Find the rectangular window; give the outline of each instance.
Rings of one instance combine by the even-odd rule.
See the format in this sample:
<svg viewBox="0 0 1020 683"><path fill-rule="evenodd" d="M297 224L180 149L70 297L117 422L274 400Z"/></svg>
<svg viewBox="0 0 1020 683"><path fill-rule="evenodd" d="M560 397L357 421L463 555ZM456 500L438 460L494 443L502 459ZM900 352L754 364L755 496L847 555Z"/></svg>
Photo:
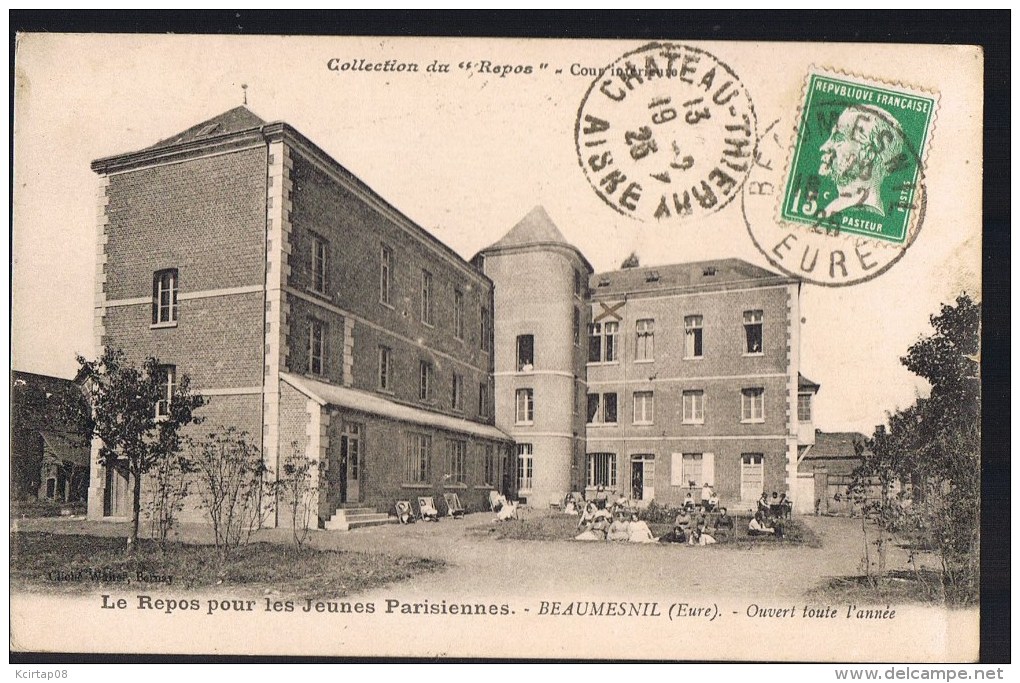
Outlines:
<svg viewBox="0 0 1020 683"><path fill-rule="evenodd" d="M463 395L463 376L457 373L453 373L452 386L452 408L458 411L462 411L464 402Z"/></svg>
<svg viewBox="0 0 1020 683"><path fill-rule="evenodd" d="M531 372L534 368L534 335L518 335L517 340L517 368L518 372Z"/></svg>
<svg viewBox="0 0 1020 683"><path fill-rule="evenodd" d="M458 440L450 440L448 443L448 468L449 482L457 484L465 484L467 480L467 442Z"/></svg>
<svg viewBox="0 0 1020 683"><path fill-rule="evenodd" d="M589 324L589 347L588 362L615 362L618 358L617 336L619 329L619 323L615 322Z"/></svg>
<svg viewBox="0 0 1020 683"><path fill-rule="evenodd" d="M706 484L711 486L715 484L714 469L714 453L673 453L671 463L670 482L672 486L688 488L700 488ZM695 493L693 498L700 499L700 495Z"/></svg>
<svg viewBox="0 0 1020 683"><path fill-rule="evenodd" d="M654 423L654 394L650 391L646 392L634 392L633 396L634 402L633 411L633 420L634 424L642 424L649 425Z"/></svg>
<svg viewBox="0 0 1020 683"><path fill-rule="evenodd" d="M575 297L581 297L582 287L581 289L582 277L580 272L575 268L573 273L574 279L574 293Z"/></svg>
<svg viewBox="0 0 1020 683"><path fill-rule="evenodd" d="M391 390L391 349L384 346L379 346L379 388L383 390Z"/></svg>
<svg viewBox="0 0 1020 683"><path fill-rule="evenodd" d="M703 455L700 453L684 453L682 457L682 481L684 486L695 487L700 486L703 482Z"/></svg>
<svg viewBox="0 0 1020 683"><path fill-rule="evenodd" d="M518 491L530 491L533 484L533 448L531 443L522 443L517 445L518 482Z"/></svg>
<svg viewBox="0 0 1020 683"><path fill-rule="evenodd" d="M405 460L405 482L411 484L424 484L428 482L429 478L431 455L431 436L411 433L407 436Z"/></svg>
<svg viewBox="0 0 1020 683"><path fill-rule="evenodd" d="M686 390L682 392L682 421L685 423L693 423L700 424L704 423L704 412L705 398L703 390Z"/></svg>
<svg viewBox="0 0 1020 683"><path fill-rule="evenodd" d="M430 401L432 396L433 370L432 364L426 361L420 361L419 386L419 399L422 401Z"/></svg>
<svg viewBox="0 0 1020 683"><path fill-rule="evenodd" d="M580 319L581 311L576 307L573 308L573 341L575 346L580 346L580 329L581 331Z"/></svg>
<svg viewBox="0 0 1020 683"><path fill-rule="evenodd" d="M618 422L617 393L605 393L603 396L603 422L614 424Z"/></svg>
<svg viewBox="0 0 1020 683"><path fill-rule="evenodd" d="M158 368L158 374L156 378L159 382L161 387L161 398L157 402L155 410L155 416L157 420L167 419L170 414L170 408L176 388L176 367L173 365L163 365Z"/></svg>
<svg viewBox="0 0 1020 683"><path fill-rule="evenodd" d="M572 414L577 416L579 407L579 387L578 378L575 376L573 380L573 391Z"/></svg>
<svg viewBox="0 0 1020 683"><path fill-rule="evenodd" d="M615 488L617 485L617 471L616 454L612 453L591 453L587 455L587 477L586 484L590 489L600 485L609 488Z"/></svg>
<svg viewBox="0 0 1020 683"><path fill-rule="evenodd" d="M750 354L757 354L763 352L763 310L751 310L743 312L743 322L745 334L745 353Z"/></svg>
<svg viewBox="0 0 1020 683"><path fill-rule="evenodd" d="M388 246L382 245L380 255L380 302L387 305L391 305L391 284L393 261L393 252Z"/></svg>
<svg viewBox="0 0 1020 683"><path fill-rule="evenodd" d="M434 325L432 300L433 286L433 277L430 272L423 270L421 276L421 285L420 318L423 323L430 325Z"/></svg>
<svg viewBox="0 0 1020 683"><path fill-rule="evenodd" d="M812 394L808 393L800 393L798 396L798 422L811 422L812 418L811 414Z"/></svg>
<svg viewBox="0 0 1020 683"><path fill-rule="evenodd" d="M488 395L487 384L482 383L479 384L478 399L478 415L481 417L487 417L489 413L488 408Z"/></svg>
<svg viewBox="0 0 1020 683"><path fill-rule="evenodd" d="M313 290L320 293L326 293L328 281L327 277L329 248L328 243L323 237L312 234L311 286Z"/></svg>
<svg viewBox="0 0 1020 683"><path fill-rule="evenodd" d="M764 388L748 388L741 391L741 422L764 422Z"/></svg>
<svg viewBox="0 0 1020 683"><path fill-rule="evenodd" d="M684 358L699 358L703 357L703 316L699 315L692 315L684 317L685 331L685 335Z"/></svg>
<svg viewBox="0 0 1020 683"><path fill-rule="evenodd" d="M168 269L155 272L153 278L152 325L176 323L178 318L178 269Z"/></svg>
<svg viewBox="0 0 1020 683"><path fill-rule="evenodd" d="M483 484L493 487L498 479L497 464L494 447L487 443L484 448L484 471Z"/></svg>
<svg viewBox="0 0 1020 683"><path fill-rule="evenodd" d="M521 424L531 424L534 420L534 389L526 388L516 390L516 423Z"/></svg>
<svg viewBox="0 0 1020 683"><path fill-rule="evenodd" d="M464 294L460 289L454 289L454 332L456 339L464 339Z"/></svg>
<svg viewBox="0 0 1020 683"><path fill-rule="evenodd" d="M616 424L618 420L618 409L617 394L613 392L601 394L588 394L588 399L587 422L597 424Z"/></svg>
<svg viewBox="0 0 1020 683"><path fill-rule="evenodd" d="M482 306L480 310L480 347L482 351L489 352L491 347L490 342L491 342L489 311L487 307Z"/></svg>
<svg viewBox="0 0 1020 683"><path fill-rule="evenodd" d="M641 361L649 361L654 359L654 319L644 319L636 321L636 360Z"/></svg>
<svg viewBox="0 0 1020 683"><path fill-rule="evenodd" d="M308 321L308 351L307 372L316 375L321 375L325 374L325 338L326 334L325 325L323 321L313 318Z"/></svg>

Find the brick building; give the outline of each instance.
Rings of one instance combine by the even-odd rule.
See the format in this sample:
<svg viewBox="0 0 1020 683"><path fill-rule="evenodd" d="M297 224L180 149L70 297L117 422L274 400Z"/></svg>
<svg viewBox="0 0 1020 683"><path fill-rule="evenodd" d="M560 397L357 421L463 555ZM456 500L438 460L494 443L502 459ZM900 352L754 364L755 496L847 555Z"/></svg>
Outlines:
<svg viewBox="0 0 1020 683"><path fill-rule="evenodd" d="M543 506L570 491L592 492L599 484L641 502L677 503L709 482L728 504L749 504L764 491L798 491L797 464L814 437L810 401L819 387L800 375L799 281L735 259L595 273L584 255L566 240L541 207L536 207L498 241L467 262L399 212L290 125L266 122L241 106L140 151L97 160L91 166L100 177L95 337L97 353L105 346L122 348L135 362L152 355L168 365L169 388L182 372L208 400L201 429L232 425L253 436L271 473L295 453L319 462L319 522L330 528L346 528L352 510L388 512L398 500L455 490L470 509L482 509L494 487ZM89 517L122 519L130 508L128 483L114 469L100 467L92 454ZM202 519L197 505L187 505L185 519Z"/></svg>
<svg viewBox="0 0 1020 683"><path fill-rule="evenodd" d="M584 257L567 243L542 209L535 209L498 242L479 254L478 261L497 285L496 329L497 423L518 441L521 494L531 492L541 503L566 489L592 494L600 484L646 505L652 498L662 504L679 504L689 492L698 501L704 483L713 484L723 503L750 507L763 491L791 492L798 505L797 458L815 439L810 407L818 386L800 376L799 281L735 259L640 268L593 274ZM569 468L564 462L566 446L573 443ZM805 489L803 504L810 508L814 496ZM526 343L528 364L522 361L522 337Z"/></svg>
<svg viewBox="0 0 1020 683"><path fill-rule="evenodd" d="M345 507L391 509L395 500L456 490L464 503L478 510L490 491L511 477L510 439L494 426L492 332L493 290L492 281L390 205L304 136L285 123L267 123L241 106L140 151L97 160L91 166L100 177L95 347L120 347L136 362L153 355L168 365L169 379L186 372L196 390L209 398L201 429L230 424L251 434L271 471L278 472L284 458L295 452L321 463L319 519L345 525ZM93 455L89 501L89 518L123 518L130 509L128 483L112 468L101 468ZM201 519L201 510L189 503L184 518Z"/></svg>

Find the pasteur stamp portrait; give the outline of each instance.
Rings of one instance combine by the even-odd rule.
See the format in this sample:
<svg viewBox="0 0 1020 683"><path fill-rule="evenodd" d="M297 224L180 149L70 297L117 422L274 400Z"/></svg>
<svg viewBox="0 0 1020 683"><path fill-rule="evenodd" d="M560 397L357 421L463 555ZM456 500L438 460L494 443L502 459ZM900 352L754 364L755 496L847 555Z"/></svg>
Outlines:
<svg viewBox="0 0 1020 683"><path fill-rule="evenodd" d="M817 284L837 286L859 283L883 273L904 254L922 226L925 206L924 161L935 121L937 98L932 92L827 71L812 71L808 76L785 176L774 162L783 155L782 122L774 122L756 150L757 162L745 195L745 214L752 239L774 267ZM774 191L780 202L772 216L769 210Z"/></svg>

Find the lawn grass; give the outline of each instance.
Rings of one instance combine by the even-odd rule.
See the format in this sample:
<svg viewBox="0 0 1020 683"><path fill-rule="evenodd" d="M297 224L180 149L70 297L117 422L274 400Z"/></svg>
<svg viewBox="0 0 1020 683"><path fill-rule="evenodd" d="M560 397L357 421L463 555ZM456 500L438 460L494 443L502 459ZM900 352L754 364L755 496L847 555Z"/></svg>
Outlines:
<svg viewBox="0 0 1020 683"><path fill-rule="evenodd" d="M222 561L214 546L171 543L162 548L152 540L141 539L133 557L125 553L125 540L121 538L27 532L11 533L11 558L10 575L12 588L33 591L85 593L113 589L238 589L248 593L266 593L313 598L341 597L444 568L440 560L384 554L319 550L267 543L253 543L237 548L228 559ZM74 576L71 580L62 579L53 572ZM171 583L155 580L154 577L171 577Z"/></svg>
<svg viewBox="0 0 1020 683"><path fill-rule="evenodd" d="M30 498L28 499L12 501L10 510L12 519L23 518L55 517L75 515L82 516L86 514L86 505L84 501L68 503L59 503L47 500Z"/></svg>
<svg viewBox="0 0 1020 683"><path fill-rule="evenodd" d="M516 520L495 522L488 527L481 527L477 533L501 540L549 541L573 541L578 532L576 528L578 520L577 516L558 514L551 514ZM781 547L793 545L804 545L810 547L821 547L821 543L813 531L795 518L785 522L784 539L777 539L771 536L749 537L746 533L749 516L734 516L736 533L733 538L719 537L717 545L743 548L756 547ZM649 527L653 535L658 538L670 532L672 524L650 523Z"/></svg>

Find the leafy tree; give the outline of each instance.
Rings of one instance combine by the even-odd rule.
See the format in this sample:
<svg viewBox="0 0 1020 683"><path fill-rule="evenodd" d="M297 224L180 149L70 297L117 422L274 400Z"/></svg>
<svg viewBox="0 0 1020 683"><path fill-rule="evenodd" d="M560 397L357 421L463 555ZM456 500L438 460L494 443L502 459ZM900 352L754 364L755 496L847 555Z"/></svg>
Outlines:
<svg viewBox="0 0 1020 683"><path fill-rule="evenodd" d="M949 601L969 601L976 598L978 569L980 490L980 423L981 405L979 371L980 306L966 294L959 295L954 305L943 304L940 313L930 318L934 333L915 342L900 360L910 370L931 383L930 395L891 415L888 430L880 428L865 444L867 451L855 475L858 492L863 486L881 484L882 498L869 507L884 532L911 531L940 555L943 592Z"/></svg>
<svg viewBox="0 0 1020 683"><path fill-rule="evenodd" d="M182 444L181 429L187 425L201 421L193 413L207 402L203 396L191 394L189 378L185 375L178 378L167 402L167 378L164 366L155 358L147 358L140 367L131 366L122 350L107 348L101 358L91 361L79 356L78 361L90 409L79 415L88 437L100 440L99 463L105 467L114 467L128 474L133 488L131 529L128 541L128 551L132 551L137 544L142 494L141 490L142 478L155 467L179 455ZM162 403L162 408L157 415L157 407Z"/></svg>

